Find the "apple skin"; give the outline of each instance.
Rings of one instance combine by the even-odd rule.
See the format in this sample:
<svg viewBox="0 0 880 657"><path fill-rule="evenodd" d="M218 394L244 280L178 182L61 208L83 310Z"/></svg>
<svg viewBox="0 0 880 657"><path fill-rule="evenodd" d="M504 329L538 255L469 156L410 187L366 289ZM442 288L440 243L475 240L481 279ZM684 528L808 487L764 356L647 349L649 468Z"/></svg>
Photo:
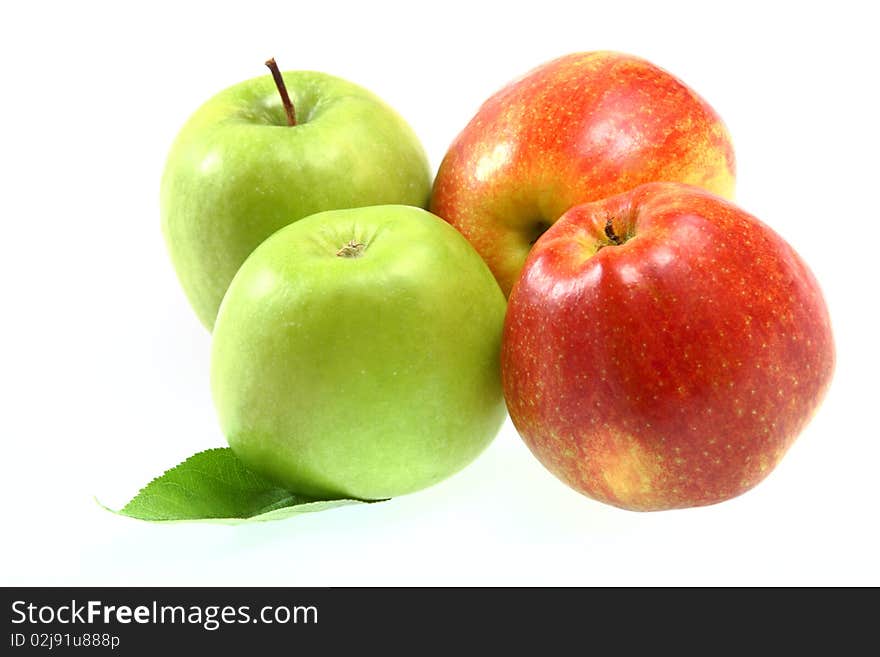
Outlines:
<svg viewBox="0 0 880 657"><path fill-rule="evenodd" d="M502 349L502 379L512 422L536 457L563 482L589 497L630 510L660 510L713 504L736 496L755 486L774 468L819 406L832 377L835 355L828 312L816 280L796 252L767 226L729 202L696 188L674 183L650 183L609 199L573 207L537 242L510 297ZM623 243L616 246L605 232L606 222Z"/></svg>
<svg viewBox="0 0 880 657"><path fill-rule="evenodd" d="M412 492L439 482L470 463L493 439L506 415L500 379L500 345L506 301L493 276L471 245L447 223L423 210L404 206L380 206L320 213L283 228L259 246L243 264L224 298L214 331L211 370L212 392L222 428L234 452L253 470L298 493L325 498L383 499ZM353 240L366 246L359 258L336 255Z"/></svg>
<svg viewBox="0 0 880 657"><path fill-rule="evenodd" d="M254 248L278 229L301 218L325 210L393 203L426 207L431 183L429 165L419 140L404 120L372 93L352 83L320 72L296 71L282 74L297 115L297 126L288 126L278 91L270 75L251 79L222 91L199 108L181 130L172 147L161 182L162 229L177 275L200 321L211 330L223 295L237 270Z"/></svg>
<svg viewBox="0 0 880 657"><path fill-rule="evenodd" d="M651 181L671 181L692 184L732 199L735 182L734 152L727 129L715 111L683 82L643 59L619 53L602 51L570 54L540 66L490 97L452 144L439 169L433 188L430 210L450 222L471 241L489 265L507 295L516 279L532 245L542 232L572 206L609 197Z"/></svg>

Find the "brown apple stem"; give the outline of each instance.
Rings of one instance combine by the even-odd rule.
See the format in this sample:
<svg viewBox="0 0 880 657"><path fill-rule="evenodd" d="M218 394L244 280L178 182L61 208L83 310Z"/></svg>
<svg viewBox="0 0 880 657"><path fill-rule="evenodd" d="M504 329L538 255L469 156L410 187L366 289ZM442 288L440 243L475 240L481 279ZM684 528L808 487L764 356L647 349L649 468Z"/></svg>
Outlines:
<svg viewBox="0 0 880 657"><path fill-rule="evenodd" d="M604 230L605 234L608 238L614 245L618 245L622 244L620 237L614 232L612 222L612 217L607 218Z"/></svg>
<svg viewBox="0 0 880 657"><path fill-rule="evenodd" d="M271 58L264 63L270 70L274 81L280 95L286 113L288 126L297 126L294 106L289 97L284 80L274 58Z"/></svg>

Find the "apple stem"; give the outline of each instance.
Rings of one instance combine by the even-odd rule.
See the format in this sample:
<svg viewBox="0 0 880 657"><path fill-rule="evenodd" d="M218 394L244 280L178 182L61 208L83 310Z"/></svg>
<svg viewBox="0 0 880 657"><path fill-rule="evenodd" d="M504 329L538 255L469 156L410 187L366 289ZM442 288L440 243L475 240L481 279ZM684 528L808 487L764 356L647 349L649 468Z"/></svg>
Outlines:
<svg viewBox="0 0 880 657"><path fill-rule="evenodd" d="M271 58L264 63L270 70L274 81L282 101L286 114L288 125L292 127L297 125L294 106L289 97L284 80L274 58Z"/></svg>
<svg viewBox="0 0 880 657"><path fill-rule="evenodd" d="M611 242L615 245L620 245L622 242L619 236L614 232L612 222L612 217L607 218L604 230L605 234Z"/></svg>

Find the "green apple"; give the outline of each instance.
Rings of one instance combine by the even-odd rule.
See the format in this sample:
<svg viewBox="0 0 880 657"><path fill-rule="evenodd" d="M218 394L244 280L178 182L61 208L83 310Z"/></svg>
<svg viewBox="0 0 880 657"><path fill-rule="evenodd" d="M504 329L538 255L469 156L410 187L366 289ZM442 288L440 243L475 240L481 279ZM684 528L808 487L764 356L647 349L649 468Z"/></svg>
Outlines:
<svg viewBox="0 0 880 657"><path fill-rule="evenodd" d="M325 210L393 203L425 207L431 189L430 170L421 143L404 120L372 93L350 82L319 72L295 71L277 75L284 83L277 89L271 75L254 78L220 92L200 107L184 126L172 146L161 183L161 209L163 233L175 268L190 302L202 323L211 330L225 291L242 262L266 238L280 228L303 217ZM289 91L291 103L282 103L282 93Z"/></svg>
<svg viewBox="0 0 880 657"><path fill-rule="evenodd" d="M488 267L464 237L443 220L421 209L402 206L378 206L319 213L283 228L260 245L244 262L231 284L221 306L214 331L211 370L212 391L220 423L232 449L247 466L290 490L315 496L381 499L416 491L444 479L470 463L492 440L506 415L500 381L499 356L506 301Z"/></svg>

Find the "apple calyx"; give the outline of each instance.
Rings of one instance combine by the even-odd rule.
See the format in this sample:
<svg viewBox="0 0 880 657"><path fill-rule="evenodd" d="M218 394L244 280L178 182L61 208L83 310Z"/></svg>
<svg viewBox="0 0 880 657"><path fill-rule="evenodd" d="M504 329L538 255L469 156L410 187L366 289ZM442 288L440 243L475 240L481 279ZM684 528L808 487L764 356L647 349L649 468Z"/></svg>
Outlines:
<svg viewBox="0 0 880 657"><path fill-rule="evenodd" d="M293 104L289 97L283 77L276 63L274 58L271 58L264 63L270 70L277 89L281 98L283 104L287 119L288 126L293 127L297 125L295 111Z"/></svg>
<svg viewBox="0 0 880 657"><path fill-rule="evenodd" d="M352 239L338 250L337 250L335 255L338 257L351 258L357 258L362 255L366 247L364 243Z"/></svg>

